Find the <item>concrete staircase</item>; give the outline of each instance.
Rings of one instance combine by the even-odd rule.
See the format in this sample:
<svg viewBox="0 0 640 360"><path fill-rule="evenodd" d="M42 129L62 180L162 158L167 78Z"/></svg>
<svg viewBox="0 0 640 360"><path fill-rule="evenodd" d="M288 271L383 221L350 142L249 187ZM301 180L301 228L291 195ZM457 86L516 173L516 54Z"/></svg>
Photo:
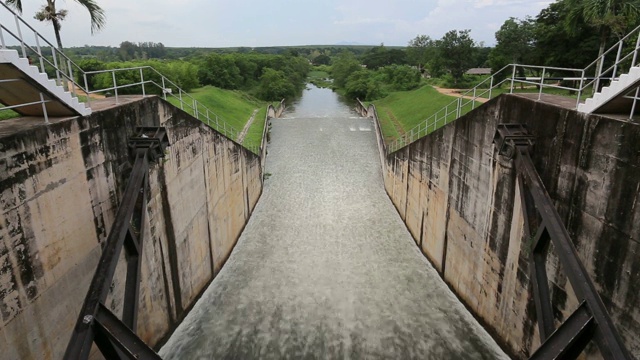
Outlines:
<svg viewBox="0 0 640 360"><path fill-rule="evenodd" d="M578 111L585 113L629 113L633 100L630 98L625 97L629 92L636 89L640 84L640 66L635 66L630 69L629 73L621 75L620 77L612 81L610 85L604 87L591 98L587 99L584 103L578 105Z"/></svg>
<svg viewBox="0 0 640 360"><path fill-rule="evenodd" d="M91 109L87 107L69 92L65 91L63 87L58 85L54 79L50 79L46 73L41 73L38 67L30 65L28 59L19 56L17 50L0 49L0 102L8 107L19 105L24 105L11 109L24 116L39 116L60 117L84 115L91 115Z"/></svg>

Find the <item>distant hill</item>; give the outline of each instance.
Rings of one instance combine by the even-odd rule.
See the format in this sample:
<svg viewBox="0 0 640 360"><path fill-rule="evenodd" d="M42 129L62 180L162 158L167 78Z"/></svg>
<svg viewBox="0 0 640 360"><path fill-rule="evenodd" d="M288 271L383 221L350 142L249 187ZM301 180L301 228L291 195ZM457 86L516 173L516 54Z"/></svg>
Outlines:
<svg viewBox="0 0 640 360"><path fill-rule="evenodd" d="M337 43L334 45L341 46L360 46L364 45L364 44L356 42L350 42L344 41L342 42Z"/></svg>

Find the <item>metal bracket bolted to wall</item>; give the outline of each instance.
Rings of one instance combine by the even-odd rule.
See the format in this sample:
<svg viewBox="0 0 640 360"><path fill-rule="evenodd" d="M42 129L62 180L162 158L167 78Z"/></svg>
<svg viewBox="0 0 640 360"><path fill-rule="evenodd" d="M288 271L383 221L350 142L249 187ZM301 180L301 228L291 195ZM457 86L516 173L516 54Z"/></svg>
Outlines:
<svg viewBox="0 0 640 360"><path fill-rule="evenodd" d="M136 335L139 294L139 289L146 210L149 188L148 178L149 170L149 162L153 162L164 156L165 150L169 143L165 127L143 127L137 129L137 135L129 139L130 156L133 167L126 188L89 289L63 359L88 359L94 341L106 359L161 359L158 355ZM125 249L126 263L126 277L124 293L122 320L104 305L114 276L122 248Z"/></svg>
<svg viewBox="0 0 640 360"><path fill-rule="evenodd" d="M582 263L565 227L534 166L530 154L533 148L534 138L523 124L498 124L494 138L494 142L500 154L514 160L518 176L525 224L524 229L526 238L532 239L530 257L531 279L542 345L531 355L530 359L575 359L592 339L605 359L631 359L595 287ZM556 329L546 270L546 260L549 246L552 243L573 290L580 304L578 308Z"/></svg>

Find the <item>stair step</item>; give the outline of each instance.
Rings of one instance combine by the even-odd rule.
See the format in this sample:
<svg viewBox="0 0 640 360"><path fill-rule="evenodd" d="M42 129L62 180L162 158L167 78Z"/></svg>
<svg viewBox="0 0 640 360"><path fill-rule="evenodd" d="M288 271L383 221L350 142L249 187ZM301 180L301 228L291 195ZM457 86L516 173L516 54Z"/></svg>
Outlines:
<svg viewBox="0 0 640 360"><path fill-rule="evenodd" d="M28 58L21 57L19 52L16 50L4 49L0 49L0 62L14 65L17 69L32 79L30 82L35 88L40 87L46 89L47 97L54 98L58 101L73 109L78 113L82 115L89 115L92 109L89 108L76 97L57 84L56 79L50 79L48 75L40 72L40 61L31 65Z"/></svg>

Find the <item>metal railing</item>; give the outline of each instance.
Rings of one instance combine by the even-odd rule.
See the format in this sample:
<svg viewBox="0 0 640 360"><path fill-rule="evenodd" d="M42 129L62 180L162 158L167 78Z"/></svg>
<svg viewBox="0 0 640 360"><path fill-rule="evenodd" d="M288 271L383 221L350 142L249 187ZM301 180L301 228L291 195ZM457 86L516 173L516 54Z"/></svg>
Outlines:
<svg viewBox="0 0 640 360"><path fill-rule="evenodd" d="M129 68L121 68L83 72L84 80L88 85L88 77L107 76L111 81L110 86L91 89L87 91L88 98L93 94L100 94L111 93L117 105L123 92L128 93L133 92L146 96L154 91L168 101L174 100L176 106L221 133L229 139L236 140L240 134L239 130L232 126L220 116L191 96L178 85L151 66L141 66ZM260 152L260 143L243 141L242 146L257 154ZM119 74L124 76L128 81L124 83L118 83Z"/></svg>
<svg viewBox="0 0 640 360"><path fill-rule="evenodd" d="M478 101L490 100L504 93L513 93L521 86L521 91L538 93L538 100L551 89L556 91L560 90L576 96L576 107L585 100L603 87L609 85L623 74L627 73L634 67L638 65L638 51L640 47L640 26L638 26L583 69L513 64L509 64L496 72L473 88L459 94L455 100L408 131L389 145L388 152L394 152L460 117L478 106ZM637 106L637 102L640 98L640 88L635 87L624 96L633 101L629 116L631 120Z"/></svg>
<svg viewBox="0 0 640 360"><path fill-rule="evenodd" d="M1 49L16 48L23 58L29 58L34 57L33 64L38 67L41 73L46 73L74 97L83 96L82 101L86 103L87 107L91 108L91 94L113 92L116 104L119 104L120 96L123 92L130 92L133 87L140 86L142 96L147 96L147 86L154 86L166 101L169 97L175 99L180 108L219 132L228 138L236 141L240 132L232 126L220 116L195 99L183 90L174 82L150 66L146 66L95 71L85 71L77 64L39 33L21 17L4 3L0 1L0 13L12 17L14 25L0 21L0 45ZM104 76L100 74L111 74L112 85L98 89L89 87L89 78L93 76ZM116 75L124 72L134 72L139 76L135 81L118 84ZM260 144L244 143L244 147L258 155L260 148ZM4 110L42 103L44 108L45 99L40 101L0 108ZM33 42L27 41L24 32L31 34ZM47 117L45 108L45 118Z"/></svg>

